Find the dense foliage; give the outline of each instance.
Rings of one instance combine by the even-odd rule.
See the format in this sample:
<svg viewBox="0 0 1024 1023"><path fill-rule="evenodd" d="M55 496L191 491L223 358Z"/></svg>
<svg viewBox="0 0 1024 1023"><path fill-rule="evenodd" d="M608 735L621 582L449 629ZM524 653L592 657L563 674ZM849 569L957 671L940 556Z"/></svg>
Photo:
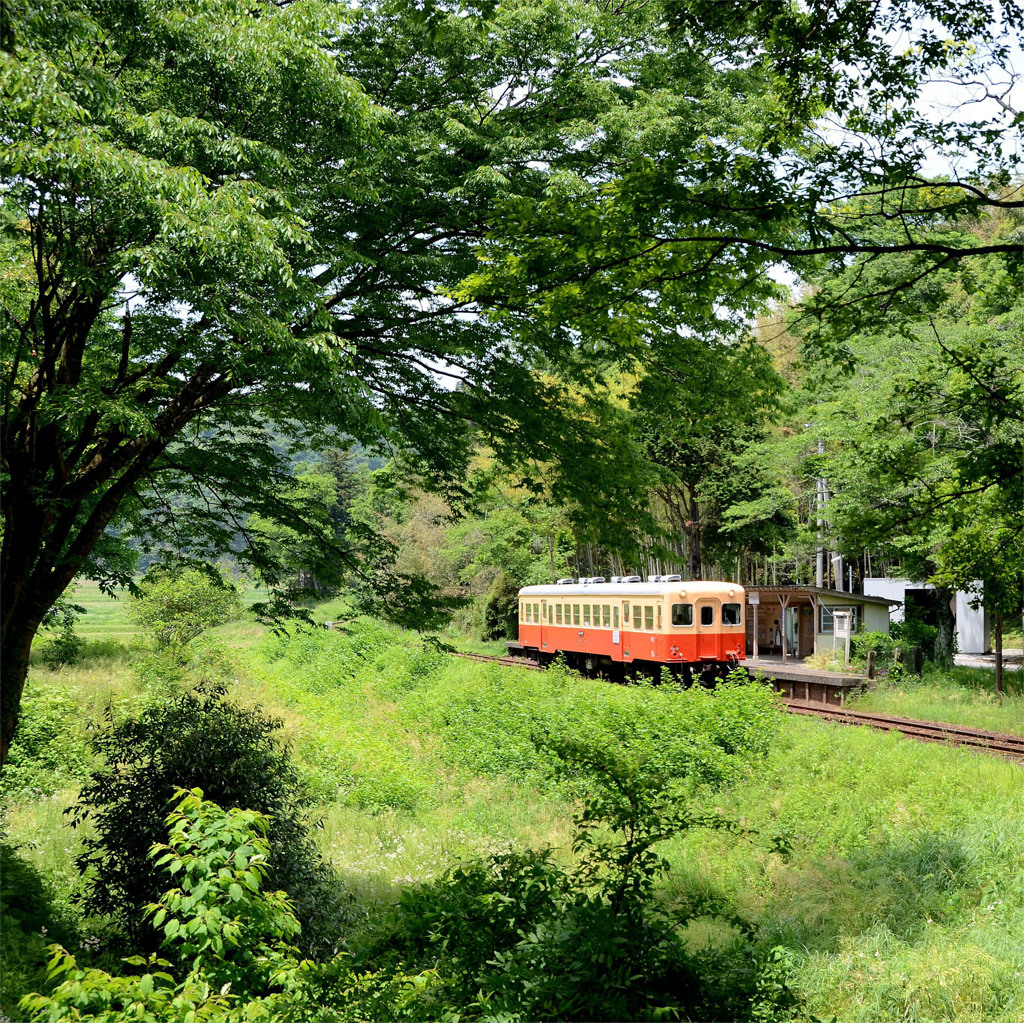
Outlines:
<svg viewBox="0 0 1024 1023"><path fill-rule="evenodd" d="M407 596L426 607L434 591L396 576L391 544L307 511L308 490L288 479L289 460L268 439L267 422L285 424L301 450L321 450L353 438L375 452L401 452L434 491L465 501L470 450L483 439L532 495L544 494L586 538L635 555L653 475L608 384L607 369L643 375L673 370L685 337L699 366L723 359L778 286L771 278L779 259L807 279L828 259L903 254L890 288L902 289L972 254L1018 254L1014 240L964 237L958 220L1022 204L1011 188L1013 110L959 105L936 124L917 109L931 78L955 79L970 101L975 78L1003 73L1022 13L1016 0L885 5L583 2L512 0L463 7L388 0L355 6L318 0L251 6L235 0L171 3L161 0L14 1L0 11L0 56L5 94L0 228L3 367L3 697L0 760L12 740L33 637L48 610L79 574L123 584L133 576L135 542L181 556L217 557L232 545L287 597L297 558L322 545L315 572L325 587L354 571L391 611ZM692 516L734 499L764 507L766 480L731 494L719 473ZM922 169L930 149L951 160L969 152L973 173L931 185ZM671 486L696 481L667 463ZM245 532L251 513L275 528Z"/></svg>
<svg viewBox="0 0 1024 1023"><path fill-rule="evenodd" d="M202 572L194 568L155 566L138 583L136 589L128 598L128 613L133 621L152 636L160 648L184 646L207 630L238 618L242 609L239 591L233 582L214 570Z"/></svg>
<svg viewBox="0 0 1024 1023"><path fill-rule="evenodd" d="M693 827L736 828L721 816L690 813L669 800L662 781L637 777L634 766L592 746L575 744L560 751L591 771L596 790L578 816L579 867L570 872L556 865L549 851L508 856L458 869L435 883L406 892L384 938L355 967L340 956L320 967L298 958L301 927L284 892L267 892L272 851L269 820L253 810L224 809L204 799L202 790L178 790L167 822L168 842L153 844L148 858L180 883L144 908L173 960L133 955L124 962L138 971L117 976L100 969L84 969L60 946L52 948L53 995L27 995L21 1004L32 1020L225 1020L263 1018L271 1021L465 1018L618 1020L645 1017L787 1019L796 1003L779 968L759 961L741 941L728 956L702 956L688 951L682 935L690 920L723 912L713 903L675 912L658 904L655 882L668 865L652 846ZM746 934L749 925L727 912L728 920Z"/></svg>
<svg viewBox="0 0 1024 1023"><path fill-rule="evenodd" d="M153 843L166 840L165 817L176 788L201 787L221 804L268 815L274 852L269 862L270 882L288 892L304 930L299 941L306 955L332 955L342 941L351 902L338 879L322 859L307 831L303 786L290 757L274 735L281 725L257 708L241 708L225 698L225 686L215 683L164 697L135 715L120 720L108 711L107 727L93 734L92 745L102 759L83 786L70 818L75 825L89 824L77 865L87 880L84 904L89 911L108 915L123 927L137 947L154 947L155 935L141 912L161 891L163 878L148 856Z"/></svg>
<svg viewBox="0 0 1024 1023"><path fill-rule="evenodd" d="M666 778L629 755L623 756L589 737L585 740L563 740L553 745L561 764L587 776L589 793L576 817L575 851L580 856L572 870L557 863L550 850L502 855L453 869L431 884L405 891L386 934L369 954L371 962L435 969L439 982L429 994L438 1011L458 1011L460 1018L517 1020L764 1019L787 1018L797 1000L767 962L759 962L747 939L750 925L713 901L672 910L659 901L656 883L669 867L656 846L695 827L739 831L735 823L715 814L695 812L672 796ZM739 932L734 946L722 955L692 950L684 938L686 926L697 919L721 915Z"/></svg>

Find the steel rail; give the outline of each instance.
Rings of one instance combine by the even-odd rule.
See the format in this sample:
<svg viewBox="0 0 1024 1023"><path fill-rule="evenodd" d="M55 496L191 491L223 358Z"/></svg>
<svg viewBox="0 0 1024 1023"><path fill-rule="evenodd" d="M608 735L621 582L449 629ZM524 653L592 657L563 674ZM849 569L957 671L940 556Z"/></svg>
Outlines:
<svg viewBox="0 0 1024 1023"><path fill-rule="evenodd" d="M935 742L972 748L1005 756L1024 762L1024 737L947 723L900 718L882 714L856 711L843 707L832 707L800 701L791 700L781 703L788 712L799 715L820 717L838 723L894 731L920 741ZM477 661L524 668L531 670L544 670L543 666L524 658L500 657L459 652L453 652L454 656Z"/></svg>

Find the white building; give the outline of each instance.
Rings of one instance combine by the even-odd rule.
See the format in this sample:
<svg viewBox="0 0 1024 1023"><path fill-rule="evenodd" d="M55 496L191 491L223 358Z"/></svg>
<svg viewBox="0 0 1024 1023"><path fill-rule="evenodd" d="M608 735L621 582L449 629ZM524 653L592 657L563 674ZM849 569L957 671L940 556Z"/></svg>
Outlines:
<svg viewBox="0 0 1024 1023"><path fill-rule="evenodd" d="M959 591L950 605L955 615L956 648L958 652L968 654L988 653L991 649L989 615L982 607L971 607L972 602L977 600L976 594ZM904 608L909 594L912 598L915 591L922 593L935 590L934 585L903 579L892 579L881 577L865 578L863 587L865 595L883 597L900 602L899 606L893 607L890 612L891 622L902 622L904 618Z"/></svg>

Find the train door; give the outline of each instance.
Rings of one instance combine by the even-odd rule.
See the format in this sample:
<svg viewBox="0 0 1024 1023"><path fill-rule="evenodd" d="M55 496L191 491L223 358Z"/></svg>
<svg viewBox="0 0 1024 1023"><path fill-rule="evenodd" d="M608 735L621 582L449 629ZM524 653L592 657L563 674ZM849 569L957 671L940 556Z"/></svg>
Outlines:
<svg viewBox="0 0 1024 1023"><path fill-rule="evenodd" d="M621 613L621 632L613 627L613 658L625 660L631 660L632 654L630 638L631 634L631 619L632 609L631 604L629 600L621 602L620 606L614 609L616 613ZM621 639L616 647L614 642L616 634Z"/></svg>
<svg viewBox="0 0 1024 1023"><path fill-rule="evenodd" d="M696 654L699 659L706 660L720 660L721 613L720 600L708 597L697 598L695 609Z"/></svg>

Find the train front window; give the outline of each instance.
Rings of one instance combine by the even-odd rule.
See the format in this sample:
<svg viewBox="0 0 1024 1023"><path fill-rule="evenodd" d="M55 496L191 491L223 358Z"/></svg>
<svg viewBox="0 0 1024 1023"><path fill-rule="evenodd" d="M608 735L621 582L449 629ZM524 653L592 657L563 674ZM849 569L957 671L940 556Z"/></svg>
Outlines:
<svg viewBox="0 0 1024 1023"><path fill-rule="evenodd" d="M714 608L710 605L705 605L701 607L701 626L709 626L714 624Z"/></svg>
<svg viewBox="0 0 1024 1023"><path fill-rule="evenodd" d="M671 620L673 626L692 626L694 621L693 614L693 604L689 603L676 603L672 605L672 616Z"/></svg>
<svg viewBox="0 0 1024 1023"><path fill-rule="evenodd" d="M644 611L644 627L646 631L654 631L654 607L651 605L646 605Z"/></svg>
<svg viewBox="0 0 1024 1023"><path fill-rule="evenodd" d="M579 627L580 621L580 604L573 604L573 624Z"/></svg>
<svg viewBox="0 0 1024 1023"><path fill-rule="evenodd" d="M741 605L738 603L725 603L722 607L722 624L729 626L737 626L741 624Z"/></svg>

